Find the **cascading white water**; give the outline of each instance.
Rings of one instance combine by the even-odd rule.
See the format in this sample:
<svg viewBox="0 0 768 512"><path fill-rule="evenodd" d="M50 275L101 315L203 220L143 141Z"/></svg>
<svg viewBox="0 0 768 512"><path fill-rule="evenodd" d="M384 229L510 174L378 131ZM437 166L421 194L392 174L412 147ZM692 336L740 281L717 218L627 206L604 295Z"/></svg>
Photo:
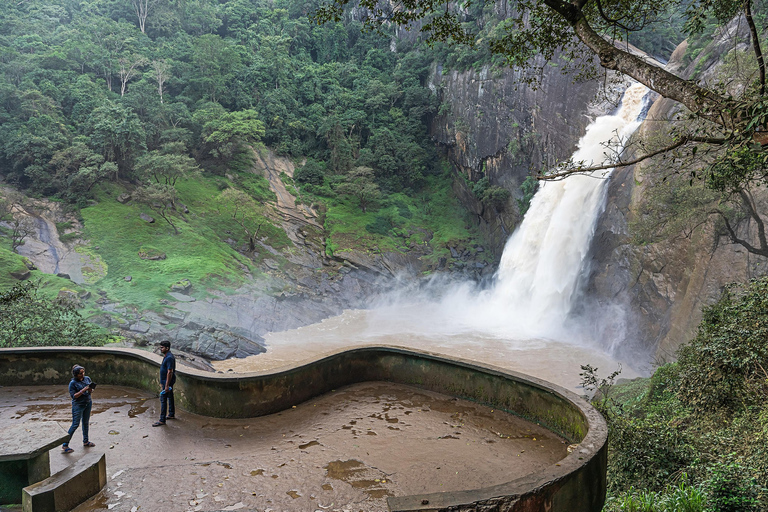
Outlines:
<svg viewBox="0 0 768 512"><path fill-rule="evenodd" d="M496 339L507 339L525 345L526 341L544 338L574 342L572 330L566 324L595 228L603 203L607 171L599 171L593 175L574 175L560 181L544 182L534 197L525 218L507 242L493 288L477 293L472 283L453 284L440 290L441 298L437 302L412 295L408 292L389 298L389 308L378 308L369 315L369 324L377 333L397 331L412 334L451 336L476 333ZM643 108L643 98L649 89L636 83L627 89L617 114L598 117L588 126L572 159L586 166L601 165L608 161L608 153L621 152L621 146L642 122L638 120ZM390 322L396 310L397 321Z"/></svg>
<svg viewBox="0 0 768 512"><path fill-rule="evenodd" d="M218 369L244 371L265 370L352 345L369 344L391 344L438 352L496 365L530 374L570 387L579 387L579 362L614 369L615 365L605 345L580 339L567 324L579 281L585 267L585 259L603 202L606 171L597 176L572 176L562 181L544 183L534 198L524 220L507 242L493 288L478 293L475 283L438 283L428 291L408 289L389 295L383 303L369 310L352 310L317 324L266 336L267 353L242 360L227 360L217 364ZM646 87L634 85L625 92L618 114L598 117L589 126L572 159L585 165L604 163L607 143L625 141L639 125ZM638 374L625 366L622 375L631 378Z"/></svg>
<svg viewBox="0 0 768 512"><path fill-rule="evenodd" d="M574 175L560 181L544 182L534 197L523 221L507 242L501 260L496 282L491 294L491 302L506 305L509 309L508 318L523 331L529 334L552 335L563 325L571 309L571 305L604 199L605 180L601 179L611 171L598 171L590 175ZM616 114L598 117L589 125L572 158L573 162L582 162L586 166L603 164L608 162L607 147L622 151L620 145L639 127L644 97L649 90L641 84L634 84L624 93L621 106Z"/></svg>

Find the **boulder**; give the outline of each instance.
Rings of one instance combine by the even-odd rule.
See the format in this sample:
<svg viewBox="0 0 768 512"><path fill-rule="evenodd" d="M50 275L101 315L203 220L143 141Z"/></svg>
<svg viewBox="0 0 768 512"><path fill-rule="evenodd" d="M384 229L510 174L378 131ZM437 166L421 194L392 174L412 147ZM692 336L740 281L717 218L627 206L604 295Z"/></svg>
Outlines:
<svg viewBox="0 0 768 512"><path fill-rule="evenodd" d="M31 275L30 271L27 269L22 269L24 270L19 270L10 272L11 277L12 277L17 280L22 281L28 279Z"/></svg>
<svg viewBox="0 0 768 512"><path fill-rule="evenodd" d="M183 294L187 294L191 291L192 285L189 279L183 279L171 285L171 292L179 293Z"/></svg>
<svg viewBox="0 0 768 512"><path fill-rule="evenodd" d="M75 305L77 307L82 307L82 304L80 300L76 291L68 289L62 289L58 292L57 299L58 301Z"/></svg>
<svg viewBox="0 0 768 512"><path fill-rule="evenodd" d="M133 332L137 332L139 333L146 334L150 329L150 324L143 321L139 321L129 326L131 327L128 329Z"/></svg>
<svg viewBox="0 0 768 512"><path fill-rule="evenodd" d="M155 222L155 219L152 217L144 213L141 213L139 217L140 217L140 219L150 224Z"/></svg>
<svg viewBox="0 0 768 512"><path fill-rule="evenodd" d="M122 193L124 194L121 194L117 197L117 201L122 204L124 204L130 201L131 199L131 194L127 193Z"/></svg>

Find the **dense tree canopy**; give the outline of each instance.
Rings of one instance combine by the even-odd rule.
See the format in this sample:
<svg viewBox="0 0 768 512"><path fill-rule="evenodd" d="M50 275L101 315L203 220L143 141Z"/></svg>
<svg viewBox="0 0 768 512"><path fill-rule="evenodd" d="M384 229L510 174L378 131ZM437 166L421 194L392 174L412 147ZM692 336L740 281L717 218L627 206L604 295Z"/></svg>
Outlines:
<svg viewBox="0 0 768 512"><path fill-rule="evenodd" d="M279 153L324 163L320 183L333 174L343 175L355 166L373 167L378 184L388 190L419 189L425 174L434 171L433 147L427 136L426 122L438 103L426 85L430 55L416 51L391 52L389 36L361 32L363 23L353 20L319 26L312 24L307 15L319 6L313 2L249 0L171 2L166 0L98 0L84 4L67 0L0 1L0 170L8 182L33 193L56 196L74 203L85 204L95 183L108 179L144 185L145 178L168 185L197 164L206 172L223 173L254 145L265 144Z"/></svg>

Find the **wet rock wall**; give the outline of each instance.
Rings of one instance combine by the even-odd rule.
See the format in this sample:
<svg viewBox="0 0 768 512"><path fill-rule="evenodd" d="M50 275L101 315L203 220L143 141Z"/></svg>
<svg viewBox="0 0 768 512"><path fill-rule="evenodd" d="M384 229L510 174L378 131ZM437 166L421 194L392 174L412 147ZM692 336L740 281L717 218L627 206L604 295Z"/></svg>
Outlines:
<svg viewBox="0 0 768 512"><path fill-rule="evenodd" d="M600 85L597 81L575 82L572 77L563 73L558 65L542 63L538 64L541 74L541 83L535 88L524 84L522 72L518 70L485 67L478 71L472 70L462 71L446 69L439 63L434 66L430 86L440 97L443 105L431 125L431 135L451 161L457 174L454 191L466 207L474 214L479 225L491 242L491 249L499 258L508 237L520 219L516 200L522 197L520 186L527 176L570 156L592 117L604 113L606 105L594 103ZM501 186L511 192L511 199L503 209L486 206L477 199L471 190L472 184L487 176L490 185Z"/></svg>
<svg viewBox="0 0 768 512"><path fill-rule="evenodd" d="M674 360L678 348L693 337L700 322L702 308L715 302L729 283L742 282L768 273L768 262L766 258L749 253L744 247L730 243L714 217L702 218L699 226L689 232L679 232L665 239L645 244L636 243L632 223L642 218L644 207L657 185L661 184L665 176L675 172L675 166L659 159L652 159L636 166L616 170L610 178L605 211L599 221L591 250L592 264L582 305L596 318L618 310L623 318L613 318L612 335L616 352L625 359L644 363L648 369L653 365ZM696 78L705 81L715 80L724 57L733 50L744 51L744 41L749 41L746 22L735 20L700 56L680 72L690 79L698 69ZM662 98L656 101L648 113L647 120L636 134L648 140L663 135L669 127L667 121L680 112L680 105ZM756 224L747 220L740 224L738 235L745 240L757 240ZM681 70L687 45L684 41L673 54L668 65L675 70ZM753 192L760 212L768 211L768 192L758 188Z"/></svg>

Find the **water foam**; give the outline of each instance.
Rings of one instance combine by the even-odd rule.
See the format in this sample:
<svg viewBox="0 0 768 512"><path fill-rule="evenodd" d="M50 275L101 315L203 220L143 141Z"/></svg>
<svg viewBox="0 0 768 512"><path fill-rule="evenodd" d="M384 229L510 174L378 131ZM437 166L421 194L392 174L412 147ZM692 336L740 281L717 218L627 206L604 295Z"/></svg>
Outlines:
<svg viewBox="0 0 768 512"><path fill-rule="evenodd" d="M578 296L578 288L586 268L588 252L598 218L603 208L607 180L603 180L612 170L602 170L592 174L574 175L560 181L543 182L522 222L507 241L493 286L479 293L473 284L461 283L448 286L433 286L440 298L415 297L411 291L388 297L387 304L381 304L368 315L367 334L402 333L448 337L470 332L483 337L513 340L523 346L529 345L526 340L545 339L574 342L574 328L569 317ZM597 117L587 128L571 160L586 166L605 165L640 125L647 88L635 83L624 93L621 106L615 114Z"/></svg>

